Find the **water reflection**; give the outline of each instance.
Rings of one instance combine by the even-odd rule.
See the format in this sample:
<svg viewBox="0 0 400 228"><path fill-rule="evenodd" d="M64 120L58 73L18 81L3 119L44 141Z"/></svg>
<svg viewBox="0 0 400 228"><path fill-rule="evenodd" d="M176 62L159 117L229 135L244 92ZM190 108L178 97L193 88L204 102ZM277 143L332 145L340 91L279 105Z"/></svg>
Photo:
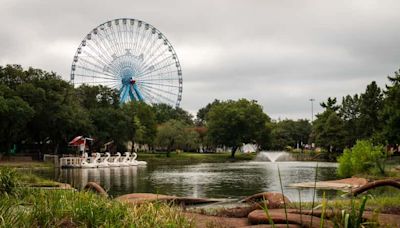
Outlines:
<svg viewBox="0 0 400 228"><path fill-rule="evenodd" d="M128 192L136 192L138 184L138 170L143 169L140 167L133 166L131 167L114 167L110 168L88 169L60 169L56 179L63 182L69 183L76 188L83 189L86 184L91 181L97 182L113 195L117 195L124 194Z"/></svg>
<svg viewBox="0 0 400 228"><path fill-rule="evenodd" d="M224 163L209 163L179 166L175 165L165 166L167 165L158 166L138 167L134 166L130 167L120 167L93 169L63 169L59 170L53 174L47 174L60 181L69 183L80 190L90 181L94 181L101 184L113 196L136 192L148 192L181 196L205 197L218 198L241 198L256 193L266 191L280 191L279 177L277 169L279 165L285 194L292 200L298 200L298 190L287 188L288 184L314 180L316 163L314 162L277 162L254 161L250 162ZM336 163L318 163L318 180L328 180L336 178ZM303 201L311 201L313 189L305 189L301 191L301 196ZM323 191L317 191L317 198L321 198Z"/></svg>

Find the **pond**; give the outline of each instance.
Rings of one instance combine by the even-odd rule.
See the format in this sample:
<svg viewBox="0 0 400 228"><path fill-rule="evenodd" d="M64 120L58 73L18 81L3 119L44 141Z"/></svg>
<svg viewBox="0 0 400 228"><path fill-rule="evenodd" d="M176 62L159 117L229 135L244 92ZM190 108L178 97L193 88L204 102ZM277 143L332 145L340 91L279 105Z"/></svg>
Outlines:
<svg viewBox="0 0 400 228"><path fill-rule="evenodd" d="M310 181L314 181L317 162L283 161L271 162L264 159L257 159L253 161L243 162L215 163L205 163L190 165L155 165L149 164L143 167L139 166L87 169L57 169L53 171L41 171L40 174L58 181L68 183L79 189L83 188L87 182L92 181L99 183L108 191L110 195L116 196L124 194L144 192L182 196L216 198L226 198L237 199L257 193L267 191L281 192L278 170L278 166L280 171L284 192L293 202L299 200L299 190L288 188L287 184ZM317 180L330 180L336 178L337 163L319 162ZM313 189L303 189L301 192L302 201L312 201ZM315 198L321 198L323 193L322 191L318 190Z"/></svg>

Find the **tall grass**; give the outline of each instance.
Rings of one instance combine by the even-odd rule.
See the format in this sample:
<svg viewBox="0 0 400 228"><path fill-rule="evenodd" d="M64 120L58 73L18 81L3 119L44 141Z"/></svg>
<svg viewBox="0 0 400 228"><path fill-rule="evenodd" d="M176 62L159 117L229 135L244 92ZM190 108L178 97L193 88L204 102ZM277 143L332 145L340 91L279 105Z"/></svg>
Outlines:
<svg viewBox="0 0 400 228"><path fill-rule="evenodd" d="M0 167L0 196L3 194L12 194L16 191L15 190L19 183L18 179L18 175L15 169Z"/></svg>
<svg viewBox="0 0 400 228"><path fill-rule="evenodd" d="M268 218L269 224L273 227L271 228L275 228L275 225L269 213L268 204L266 199L265 198L264 196L263 198L263 205L261 205L262 210L263 210L266 215L266 217Z"/></svg>
<svg viewBox="0 0 400 228"><path fill-rule="evenodd" d="M283 202L284 206L285 215L286 223L287 227L289 227L288 220L287 210L285 197L284 194L282 181L281 176L280 170L278 165L278 173L280 185L282 197Z"/></svg>
<svg viewBox="0 0 400 228"><path fill-rule="evenodd" d="M76 227L192 227L193 225L182 213L179 209L162 203L147 203L139 205L131 205L102 197L89 192L79 192L67 190L34 190L23 189L17 196L0 198L0 227L57 227L61 226Z"/></svg>
<svg viewBox="0 0 400 228"><path fill-rule="evenodd" d="M310 227L312 227L313 223L314 212L315 200L316 190L316 186L318 174L318 163L316 164L315 173L314 183L313 192L312 205L311 218L311 222Z"/></svg>

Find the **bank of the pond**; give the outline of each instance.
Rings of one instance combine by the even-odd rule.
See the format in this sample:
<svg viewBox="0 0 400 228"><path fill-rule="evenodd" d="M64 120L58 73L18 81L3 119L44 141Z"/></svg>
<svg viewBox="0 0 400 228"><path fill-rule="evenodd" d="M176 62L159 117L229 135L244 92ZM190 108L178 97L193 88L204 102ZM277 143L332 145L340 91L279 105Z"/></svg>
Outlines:
<svg viewBox="0 0 400 228"><path fill-rule="evenodd" d="M37 168L53 168L54 166L54 164L50 162L36 161L27 161L9 160L0 160L0 168L3 167L22 168L30 169Z"/></svg>
<svg viewBox="0 0 400 228"><path fill-rule="evenodd" d="M216 163L231 162L248 161L252 160L256 157L256 153L236 153L234 158L231 158L231 153L227 152L211 153L203 153L181 152L171 152L169 157L166 156L166 153L160 152L154 153L150 153L138 152L138 160L146 161L150 164L154 164L177 165L182 165L204 163Z"/></svg>

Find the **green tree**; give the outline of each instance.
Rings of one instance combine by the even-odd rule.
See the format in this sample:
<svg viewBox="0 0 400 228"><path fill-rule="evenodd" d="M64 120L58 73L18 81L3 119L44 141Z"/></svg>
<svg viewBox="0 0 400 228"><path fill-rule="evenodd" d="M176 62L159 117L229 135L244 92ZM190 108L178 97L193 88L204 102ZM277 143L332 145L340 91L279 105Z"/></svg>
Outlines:
<svg viewBox="0 0 400 228"><path fill-rule="evenodd" d="M236 101L229 100L213 106L208 113L206 118L208 130L208 138L214 145L219 146L225 145L232 148L231 156L233 159L237 149L244 143L255 143L259 145L264 141L263 137L270 137L265 135L266 127L266 123L270 121L270 119L263 111L261 106L255 101L249 101L245 99L241 99Z"/></svg>
<svg viewBox="0 0 400 228"><path fill-rule="evenodd" d="M311 131L311 124L306 120L301 119L296 121L292 120L285 120L277 122L272 123L271 138L271 148L274 149L281 150L288 146L295 147L299 144L308 142Z"/></svg>
<svg viewBox="0 0 400 228"><path fill-rule="evenodd" d="M131 135L130 128L134 128L137 126L131 126L135 124L132 116L127 115L120 108L116 109L109 107L101 107L90 111L90 116L92 120L95 127L93 134L95 137L97 148L104 144L108 142L113 141L116 146L120 148L125 148L124 143L131 139Z"/></svg>
<svg viewBox="0 0 400 228"><path fill-rule="evenodd" d="M178 120L182 121L187 124L192 125L193 125L193 116L189 113L181 108L178 107L174 108L172 106L165 104L161 103L159 104L154 104L153 107L155 112L157 123L160 124L164 123L172 119L174 120Z"/></svg>
<svg viewBox="0 0 400 228"><path fill-rule="evenodd" d="M141 144L145 144L152 145L156 136L157 130L157 125L156 118L153 107L150 106L143 102L133 101L122 105L122 108L126 115L131 117L132 125L132 129L130 129L131 133L130 134L130 138L132 142L136 142Z"/></svg>
<svg viewBox="0 0 400 228"><path fill-rule="evenodd" d="M350 147L355 144L356 140L360 138L361 134L359 117L360 115L360 101L359 97L356 93L354 96L347 95L347 96L342 98L342 103L339 110L339 114L341 117L343 121L344 133L344 144L348 147Z"/></svg>
<svg viewBox="0 0 400 228"><path fill-rule="evenodd" d="M335 98L328 97L327 101L325 102L320 103L321 107L325 108L326 110L330 110L336 112L339 108L339 106L335 103L337 103L337 99Z"/></svg>
<svg viewBox="0 0 400 228"><path fill-rule="evenodd" d="M400 144L400 70L394 73L396 74L392 77L389 76L388 78L391 85L387 85L385 93L384 106L381 113L383 123L383 135L386 141L390 144Z"/></svg>
<svg viewBox="0 0 400 228"><path fill-rule="evenodd" d="M361 94L360 99L360 114L359 119L360 135L359 139L367 139L371 137L374 133L378 132L381 128L381 122L379 118L379 114L382 109L383 105L383 95L381 89L377 85L375 81L367 86L365 93Z"/></svg>
<svg viewBox="0 0 400 228"><path fill-rule="evenodd" d="M336 104L336 98L333 99L328 97L328 101L321 103L321 106L325 108L324 112L316 115L317 119L313 122L312 138L316 143L318 145L322 147L330 152L338 152L343 150L344 146L344 137L345 135L343 121L336 112L340 108Z"/></svg>
<svg viewBox="0 0 400 228"><path fill-rule="evenodd" d="M170 156L171 151L178 149L183 149L185 145L187 142L186 137L186 133L185 129L187 126L184 122L177 120L172 119L160 125L159 125L156 138L156 145L161 148L166 149L167 153L167 157L171 157Z"/></svg>
<svg viewBox="0 0 400 228"><path fill-rule="evenodd" d="M0 86L0 149L4 150L9 151L12 145L19 142L24 139L26 133L25 129L28 123L32 118L34 114L34 110L24 101L20 98L15 96L10 97L8 96L4 96L8 88L5 86Z"/></svg>
<svg viewBox="0 0 400 228"><path fill-rule="evenodd" d="M27 124L24 142L39 144L43 147L50 146L53 151L57 152L60 144L65 146L70 138L91 128L90 121L88 117L77 101L77 98L73 86L61 79L58 75L38 69L29 68L27 71L18 65L8 65L5 67L0 67L0 83L10 88L16 96L20 98L30 106L34 110L34 114Z"/></svg>
<svg viewBox="0 0 400 228"><path fill-rule="evenodd" d="M81 105L85 108L89 110L101 107L111 107L118 108L119 104L119 98L118 91L115 90L110 88L99 85L100 86L92 86L86 85L84 84L76 88L76 92L79 99L78 99Z"/></svg>
<svg viewBox="0 0 400 228"><path fill-rule="evenodd" d="M196 115L196 125L201 126L205 126L206 122L206 117L208 113L212 107L221 103L218 99L215 99L213 102L208 104L204 107L198 110L197 114Z"/></svg>

